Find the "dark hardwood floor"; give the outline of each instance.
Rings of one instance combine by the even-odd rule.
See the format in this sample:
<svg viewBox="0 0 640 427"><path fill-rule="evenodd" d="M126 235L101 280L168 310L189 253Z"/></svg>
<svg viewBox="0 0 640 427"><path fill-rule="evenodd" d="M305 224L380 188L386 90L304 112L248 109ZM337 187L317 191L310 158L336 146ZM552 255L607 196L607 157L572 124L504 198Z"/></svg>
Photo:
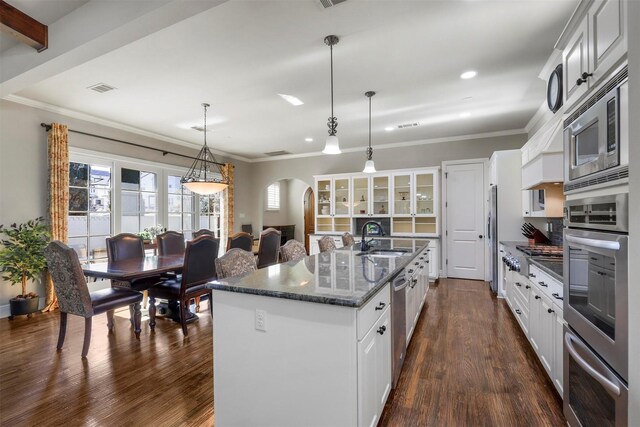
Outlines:
<svg viewBox="0 0 640 427"><path fill-rule="evenodd" d="M80 358L84 324L82 319L70 315L64 349L59 354L55 350L58 328L58 314L40 314L30 318L0 319L0 426L56 425L108 425L153 426L209 425L213 423L212 327L207 308L203 302L200 320L189 325L189 338L184 341L179 325L170 321L160 320L153 335L144 320L140 341L135 340L125 313L116 316L116 332L108 335L105 315L95 317L91 347L86 361ZM503 300L493 299L484 283L459 280L444 280L429 291L427 311L423 311L410 347L397 390L389 400L380 424L384 426L481 426L525 426L565 425L560 401Z"/></svg>

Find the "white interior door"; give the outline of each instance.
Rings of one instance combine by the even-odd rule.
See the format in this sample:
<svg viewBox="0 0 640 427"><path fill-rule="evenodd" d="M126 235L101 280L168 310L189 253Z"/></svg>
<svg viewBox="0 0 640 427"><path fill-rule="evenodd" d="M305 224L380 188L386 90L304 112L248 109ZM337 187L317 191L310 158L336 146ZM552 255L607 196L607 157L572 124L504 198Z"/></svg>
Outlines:
<svg viewBox="0 0 640 427"><path fill-rule="evenodd" d="M448 277L480 280L484 280L485 258L484 229L485 225L484 210L484 171L485 167L483 163L471 163L467 164L447 165L445 171L446 198L447 256L446 268Z"/></svg>

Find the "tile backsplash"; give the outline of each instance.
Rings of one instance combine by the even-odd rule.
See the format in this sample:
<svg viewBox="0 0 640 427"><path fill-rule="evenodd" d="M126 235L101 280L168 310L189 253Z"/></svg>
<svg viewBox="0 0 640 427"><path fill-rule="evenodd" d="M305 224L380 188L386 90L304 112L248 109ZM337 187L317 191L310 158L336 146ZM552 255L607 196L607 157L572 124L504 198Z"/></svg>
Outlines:
<svg viewBox="0 0 640 427"><path fill-rule="evenodd" d="M547 222L549 225L551 231L548 232L548 237L553 245L559 245L559 246L563 245L563 218L547 218Z"/></svg>

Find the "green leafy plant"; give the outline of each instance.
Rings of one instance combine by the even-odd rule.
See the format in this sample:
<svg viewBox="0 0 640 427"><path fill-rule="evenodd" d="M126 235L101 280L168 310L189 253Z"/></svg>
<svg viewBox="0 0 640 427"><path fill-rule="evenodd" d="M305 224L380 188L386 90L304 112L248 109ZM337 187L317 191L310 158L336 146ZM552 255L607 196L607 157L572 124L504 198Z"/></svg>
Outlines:
<svg viewBox="0 0 640 427"><path fill-rule="evenodd" d="M147 228L146 228L141 232L137 233L139 236L143 238L143 240L154 240L157 235L162 233L166 231L167 229L162 227L162 225L158 224L158 225Z"/></svg>
<svg viewBox="0 0 640 427"><path fill-rule="evenodd" d="M22 292L17 298L33 298L39 296L33 292L27 293L26 288L28 279L37 279L46 267L46 260L44 256L44 250L50 240L50 233L44 222L44 218L40 217L22 224L13 223L8 227L0 226L0 235L6 235L0 242L4 246L0 251L0 271L4 273L2 278L13 284L21 283Z"/></svg>

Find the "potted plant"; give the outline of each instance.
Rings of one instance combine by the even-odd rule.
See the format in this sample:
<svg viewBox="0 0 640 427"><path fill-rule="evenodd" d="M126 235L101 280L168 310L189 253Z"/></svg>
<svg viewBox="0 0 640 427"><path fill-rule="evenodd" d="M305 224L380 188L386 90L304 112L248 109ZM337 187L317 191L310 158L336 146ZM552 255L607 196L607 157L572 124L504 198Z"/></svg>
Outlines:
<svg viewBox="0 0 640 427"><path fill-rule="evenodd" d="M147 228L146 227L143 231L138 233L139 236L142 237L143 241L147 242L148 243L152 243L155 239L157 235L162 233L166 231L166 228L163 228L162 225L158 224L158 225Z"/></svg>
<svg viewBox="0 0 640 427"><path fill-rule="evenodd" d="M44 218L41 217L19 225L15 223L8 227L0 226L0 234L5 236L0 242L4 246L0 251L0 270L3 274L2 278L13 284L21 283L21 294L10 300L10 320L16 315L21 315L25 314L29 317L38 310L39 297L35 292L27 292L27 281L39 278L46 267L46 260L44 256L44 250L50 239L48 228L44 222Z"/></svg>

